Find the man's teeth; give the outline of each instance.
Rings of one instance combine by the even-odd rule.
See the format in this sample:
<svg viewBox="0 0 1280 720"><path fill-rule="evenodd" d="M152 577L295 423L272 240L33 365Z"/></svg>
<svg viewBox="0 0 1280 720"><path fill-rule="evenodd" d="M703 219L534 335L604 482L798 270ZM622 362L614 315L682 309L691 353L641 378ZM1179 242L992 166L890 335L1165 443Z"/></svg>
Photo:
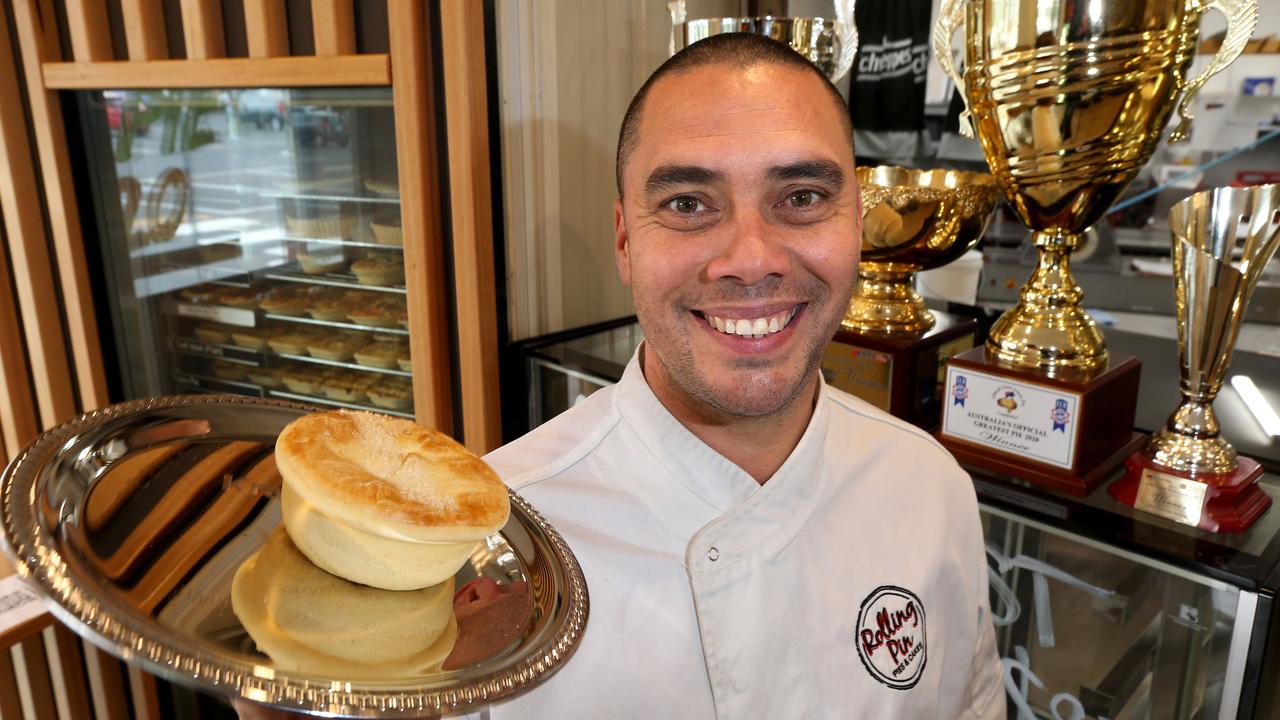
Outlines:
<svg viewBox="0 0 1280 720"><path fill-rule="evenodd" d="M707 315L708 320L717 330L727 334L748 337L759 338L776 333L785 328L793 318L798 310L798 306L773 316L751 319L727 319L711 315Z"/></svg>

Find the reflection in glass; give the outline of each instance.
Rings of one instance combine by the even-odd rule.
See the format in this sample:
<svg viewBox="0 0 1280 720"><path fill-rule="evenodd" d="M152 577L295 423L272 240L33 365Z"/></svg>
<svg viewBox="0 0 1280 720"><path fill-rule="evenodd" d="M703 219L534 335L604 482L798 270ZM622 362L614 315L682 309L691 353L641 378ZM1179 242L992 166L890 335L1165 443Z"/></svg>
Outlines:
<svg viewBox="0 0 1280 720"><path fill-rule="evenodd" d="M190 391L290 397L337 406L362 407L409 417L413 414L403 247L392 100L389 88L260 89L103 91L80 93L101 248L127 398Z"/></svg>

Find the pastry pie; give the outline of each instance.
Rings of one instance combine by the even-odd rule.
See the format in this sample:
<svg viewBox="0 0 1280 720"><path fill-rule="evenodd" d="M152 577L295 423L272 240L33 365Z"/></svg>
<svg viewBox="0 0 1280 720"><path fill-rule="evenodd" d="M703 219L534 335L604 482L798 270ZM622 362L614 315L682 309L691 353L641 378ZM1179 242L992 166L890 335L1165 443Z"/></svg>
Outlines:
<svg viewBox="0 0 1280 720"><path fill-rule="evenodd" d="M395 327L400 316L406 313L406 304L405 297L390 295L386 297L375 299L370 302L363 302L356 305L349 315L351 322L362 325L376 327Z"/></svg>
<svg viewBox="0 0 1280 720"><path fill-rule="evenodd" d="M369 388L379 380L376 376L364 373L349 371L339 371L326 376L323 385L323 392L326 397L336 401L352 403L362 403L367 400Z"/></svg>
<svg viewBox="0 0 1280 720"><path fill-rule="evenodd" d="M317 251L299 250L296 255L303 273L314 275L339 272L345 268L347 261L341 249L325 248Z"/></svg>
<svg viewBox="0 0 1280 720"><path fill-rule="evenodd" d="M449 580L468 559L479 542L504 526L511 512L508 492L500 479L483 461L444 434L407 421L369 412L338 411L307 415L289 424L278 437L275 459L282 479L281 511L286 530L298 549L319 567L340 578L387 590L415 590Z"/></svg>
<svg viewBox="0 0 1280 720"><path fill-rule="evenodd" d="M311 301L305 286L283 286L272 290L263 295L259 302L261 309L272 314L291 316L299 316L305 314L308 306Z"/></svg>
<svg viewBox="0 0 1280 720"><path fill-rule="evenodd" d="M235 363L223 360L213 362L212 370L215 377L223 380L236 381L243 381L247 376L249 367L239 363Z"/></svg>
<svg viewBox="0 0 1280 720"><path fill-rule="evenodd" d="M408 380L400 378L386 378L369 388L368 392L370 401L375 405L382 408L398 410L406 410L412 407L412 385Z"/></svg>
<svg viewBox="0 0 1280 720"><path fill-rule="evenodd" d="M272 336L267 340L270 349L278 353L294 355L307 355L309 346L319 340L321 336L316 332L308 330L289 330Z"/></svg>
<svg viewBox="0 0 1280 720"><path fill-rule="evenodd" d="M348 318L350 312L355 305L351 300L343 296L316 299L307 308L312 318L319 320L341 322L345 322Z"/></svg>
<svg viewBox="0 0 1280 720"><path fill-rule="evenodd" d="M230 330L230 336L235 345L248 349L257 350L263 350L268 347L267 341L271 331L263 327L247 328L238 327Z"/></svg>
<svg viewBox="0 0 1280 720"><path fill-rule="evenodd" d="M282 379L285 385L291 392L304 395L322 395L321 387L324 380L324 372L317 368L299 363L283 371Z"/></svg>
<svg viewBox="0 0 1280 720"><path fill-rule="evenodd" d="M404 265L402 259L388 255L373 255L357 261L351 265L351 271L356 275L359 282L366 285L389 286L403 284L405 279Z"/></svg>
<svg viewBox="0 0 1280 720"><path fill-rule="evenodd" d="M378 368L393 369L397 367L397 358L408 354L402 343L396 342L378 341L363 347L354 351L354 359L358 364Z"/></svg>
<svg viewBox="0 0 1280 720"><path fill-rule="evenodd" d="M203 342L214 344L227 344L231 342L231 332L237 328L219 323L208 322L197 325L194 330L196 337Z"/></svg>
<svg viewBox="0 0 1280 720"><path fill-rule="evenodd" d="M342 334L317 336L306 348L312 357L334 361L347 361L351 359L354 351L360 348L368 342L365 338Z"/></svg>
<svg viewBox="0 0 1280 720"><path fill-rule="evenodd" d="M222 305L239 308L250 309L258 308L259 292L251 288L228 288L220 292L217 297L217 301Z"/></svg>
<svg viewBox="0 0 1280 720"><path fill-rule="evenodd" d="M265 389L273 389L283 387L283 371L278 367L266 367L250 368L247 373L247 379Z"/></svg>
<svg viewBox="0 0 1280 720"><path fill-rule="evenodd" d="M398 213L390 214L380 216L370 221L370 228L377 243L392 246L403 246L403 237L400 217Z"/></svg>

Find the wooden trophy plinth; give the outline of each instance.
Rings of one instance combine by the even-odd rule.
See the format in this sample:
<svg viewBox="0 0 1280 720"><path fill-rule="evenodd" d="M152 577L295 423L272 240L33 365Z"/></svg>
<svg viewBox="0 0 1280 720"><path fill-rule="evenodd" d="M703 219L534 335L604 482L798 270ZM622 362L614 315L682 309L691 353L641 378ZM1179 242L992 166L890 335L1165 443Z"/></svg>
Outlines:
<svg viewBox="0 0 1280 720"><path fill-rule="evenodd" d="M1114 353L1105 367L1091 372L1064 370L1049 376L1040 371L1011 366L989 359L983 346L953 357L946 367L943 419L938 439L963 463L1003 475L1019 478L1054 490L1078 496L1087 495L1144 442L1144 436L1133 431L1141 366L1136 357Z"/></svg>
<svg viewBox="0 0 1280 720"><path fill-rule="evenodd" d="M1238 533L1248 529L1272 504L1271 498L1256 484L1263 473L1261 465L1253 459L1240 456L1235 472L1213 475L1193 475L1176 471L1157 464L1142 452L1135 452L1125 462L1127 473L1108 487L1109 494L1119 502L1182 524L1198 527L1211 532Z"/></svg>
<svg viewBox="0 0 1280 720"><path fill-rule="evenodd" d="M949 358L974 346L978 325L976 320L933 310L936 322L933 328L917 336L900 337L839 329L826 349L821 364L822 371L828 384L857 396L896 416L925 429L937 427L941 408L941 385L945 364Z"/></svg>

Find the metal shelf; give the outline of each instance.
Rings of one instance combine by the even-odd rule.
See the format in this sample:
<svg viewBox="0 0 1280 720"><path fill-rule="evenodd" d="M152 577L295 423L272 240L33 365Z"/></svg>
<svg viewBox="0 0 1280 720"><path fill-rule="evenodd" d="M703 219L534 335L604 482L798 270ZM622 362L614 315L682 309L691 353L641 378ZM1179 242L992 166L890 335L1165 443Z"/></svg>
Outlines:
<svg viewBox="0 0 1280 720"><path fill-rule="evenodd" d="M395 335L408 336L410 331L399 327L380 327L335 321L320 320L304 316L294 316L265 313L261 316L265 319L298 323L343 329L347 329Z"/></svg>
<svg viewBox="0 0 1280 720"><path fill-rule="evenodd" d="M321 244L363 248L391 251L403 251L403 245L392 245L373 242L369 242L338 238L314 238L282 234L275 239L280 241L296 243Z"/></svg>
<svg viewBox="0 0 1280 720"><path fill-rule="evenodd" d="M252 367L262 367L266 360L273 357L279 359L407 378L412 378L412 373L393 368L380 368L352 362L336 361L312 356L278 352L271 350L255 350L238 346L205 342L197 339L171 336L171 350L184 355L218 361L222 360Z"/></svg>
<svg viewBox="0 0 1280 720"><path fill-rule="evenodd" d="M270 396L349 409L363 410L391 415L413 420L416 416L410 413L369 405L342 402L322 397L298 394L277 390L268 391Z"/></svg>
<svg viewBox="0 0 1280 720"><path fill-rule="evenodd" d="M170 379L176 384L207 390L212 390L232 388L240 394L249 394L256 397L265 397L265 390L256 384L240 381L227 380L200 374L181 371L175 371Z"/></svg>
<svg viewBox="0 0 1280 720"><path fill-rule="evenodd" d="M364 284L359 283L353 273L331 273L319 275L310 275L300 272L285 272L276 271L263 273L261 277L275 280L345 288L359 290L383 292L404 295L408 293L404 285L393 286L383 286Z"/></svg>
<svg viewBox="0 0 1280 720"><path fill-rule="evenodd" d="M363 196L359 195L335 195L316 193L291 192L275 190L266 190L259 193L260 197L274 199L287 199L311 201L340 202L346 202L367 204L398 205L402 202L398 197L386 197L374 195Z"/></svg>
<svg viewBox="0 0 1280 720"><path fill-rule="evenodd" d="M367 372L372 372L408 378L412 378L412 373L394 369L374 367L351 362L337 361L309 356L280 353L273 353L277 357L290 360Z"/></svg>

